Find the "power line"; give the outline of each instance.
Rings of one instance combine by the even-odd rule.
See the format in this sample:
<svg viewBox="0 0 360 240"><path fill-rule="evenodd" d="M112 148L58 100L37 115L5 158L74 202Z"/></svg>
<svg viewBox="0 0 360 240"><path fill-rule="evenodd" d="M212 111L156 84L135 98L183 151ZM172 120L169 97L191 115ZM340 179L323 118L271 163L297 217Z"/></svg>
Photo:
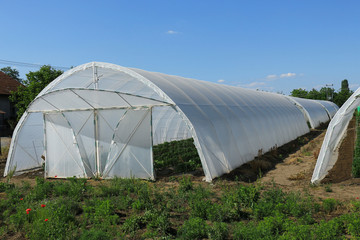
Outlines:
<svg viewBox="0 0 360 240"><path fill-rule="evenodd" d="M0 59L0 64L7 65L12 65L22 67L27 67L36 68L44 66L40 64L28 63L13 61L6 60ZM59 69L66 70L70 69L70 67L54 66L50 66L56 69Z"/></svg>

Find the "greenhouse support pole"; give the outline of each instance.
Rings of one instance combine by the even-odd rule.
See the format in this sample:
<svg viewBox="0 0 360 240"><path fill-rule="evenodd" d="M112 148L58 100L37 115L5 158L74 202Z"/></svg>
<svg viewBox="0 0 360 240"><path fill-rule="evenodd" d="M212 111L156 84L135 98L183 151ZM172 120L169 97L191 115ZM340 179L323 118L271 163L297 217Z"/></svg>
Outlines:
<svg viewBox="0 0 360 240"><path fill-rule="evenodd" d="M156 176L155 177L156 171L155 173L154 168L153 151L153 115L152 117L153 111L153 107L150 107L150 152L151 156L150 154L151 160L151 170L152 180L155 180Z"/></svg>
<svg viewBox="0 0 360 240"><path fill-rule="evenodd" d="M99 138L98 121L98 112L95 108L94 113L94 123L95 141L95 151L96 169L96 173L97 177L100 177L100 160L99 143Z"/></svg>
<svg viewBox="0 0 360 240"><path fill-rule="evenodd" d="M98 110L96 109L94 109L94 124L95 142L95 151L96 169L96 177L100 178L100 161L99 142L99 137L98 118ZM95 65L95 63L93 63L93 75L94 89L98 90L98 77L97 68Z"/></svg>

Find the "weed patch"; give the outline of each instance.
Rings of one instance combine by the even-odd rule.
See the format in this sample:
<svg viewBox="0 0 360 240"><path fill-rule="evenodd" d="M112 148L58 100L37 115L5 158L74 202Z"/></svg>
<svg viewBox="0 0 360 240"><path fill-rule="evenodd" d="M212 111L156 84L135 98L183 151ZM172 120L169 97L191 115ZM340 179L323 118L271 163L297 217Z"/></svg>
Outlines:
<svg viewBox="0 0 360 240"><path fill-rule="evenodd" d="M266 188L260 185L242 185L238 183L230 186L225 185L213 186L193 183L189 177L182 177L179 182L167 188L158 187L152 183L134 179L115 179L98 182L90 187L85 179L68 179L64 181L50 181L37 178L35 187L25 183L18 185L6 183L0 184L1 191L0 206L0 233L5 236L20 235L30 239L175 239L277 239L339 239L347 236L355 239L360 237L359 224L359 216L360 203L356 201L346 205L334 199L327 199L317 203L310 195L303 196L295 192L286 193L276 185ZM343 207L350 213L337 217L330 217ZM317 222L314 218L323 213L330 220Z"/></svg>

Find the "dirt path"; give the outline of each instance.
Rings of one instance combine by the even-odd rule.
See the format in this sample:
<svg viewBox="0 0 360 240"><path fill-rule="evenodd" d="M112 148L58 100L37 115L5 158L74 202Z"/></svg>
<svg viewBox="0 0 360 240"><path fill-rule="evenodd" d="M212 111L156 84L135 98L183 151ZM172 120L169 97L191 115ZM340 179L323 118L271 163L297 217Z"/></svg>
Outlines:
<svg viewBox="0 0 360 240"><path fill-rule="evenodd" d="M292 191L299 191L309 193L316 198L332 198L343 201L356 200L360 197L360 179L353 179L353 178L337 183L321 184L317 186L313 186L310 182L317 158L319 152L325 135L325 130L323 133L305 145L299 150L292 154L281 163L277 164L275 169L268 172L261 180L263 184L267 185L275 183L280 186L285 190Z"/></svg>

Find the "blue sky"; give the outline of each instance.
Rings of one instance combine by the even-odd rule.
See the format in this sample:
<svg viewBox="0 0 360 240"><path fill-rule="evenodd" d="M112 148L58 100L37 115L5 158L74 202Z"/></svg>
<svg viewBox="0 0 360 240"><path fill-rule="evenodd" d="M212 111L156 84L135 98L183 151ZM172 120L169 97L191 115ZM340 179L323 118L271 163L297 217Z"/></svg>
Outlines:
<svg viewBox="0 0 360 240"><path fill-rule="evenodd" d="M228 0L217 1L201 0L123 1L119 0L85 1L40 1L0 0L1 13L0 18L0 60L4 60L69 67L93 61L99 61L197 79L225 84L288 94L295 88L316 89L332 83L337 91L340 87L341 80L347 78L352 89L359 87L360 73L360 1L354 0ZM19 71L24 79L27 72L39 69L15 66Z"/></svg>

